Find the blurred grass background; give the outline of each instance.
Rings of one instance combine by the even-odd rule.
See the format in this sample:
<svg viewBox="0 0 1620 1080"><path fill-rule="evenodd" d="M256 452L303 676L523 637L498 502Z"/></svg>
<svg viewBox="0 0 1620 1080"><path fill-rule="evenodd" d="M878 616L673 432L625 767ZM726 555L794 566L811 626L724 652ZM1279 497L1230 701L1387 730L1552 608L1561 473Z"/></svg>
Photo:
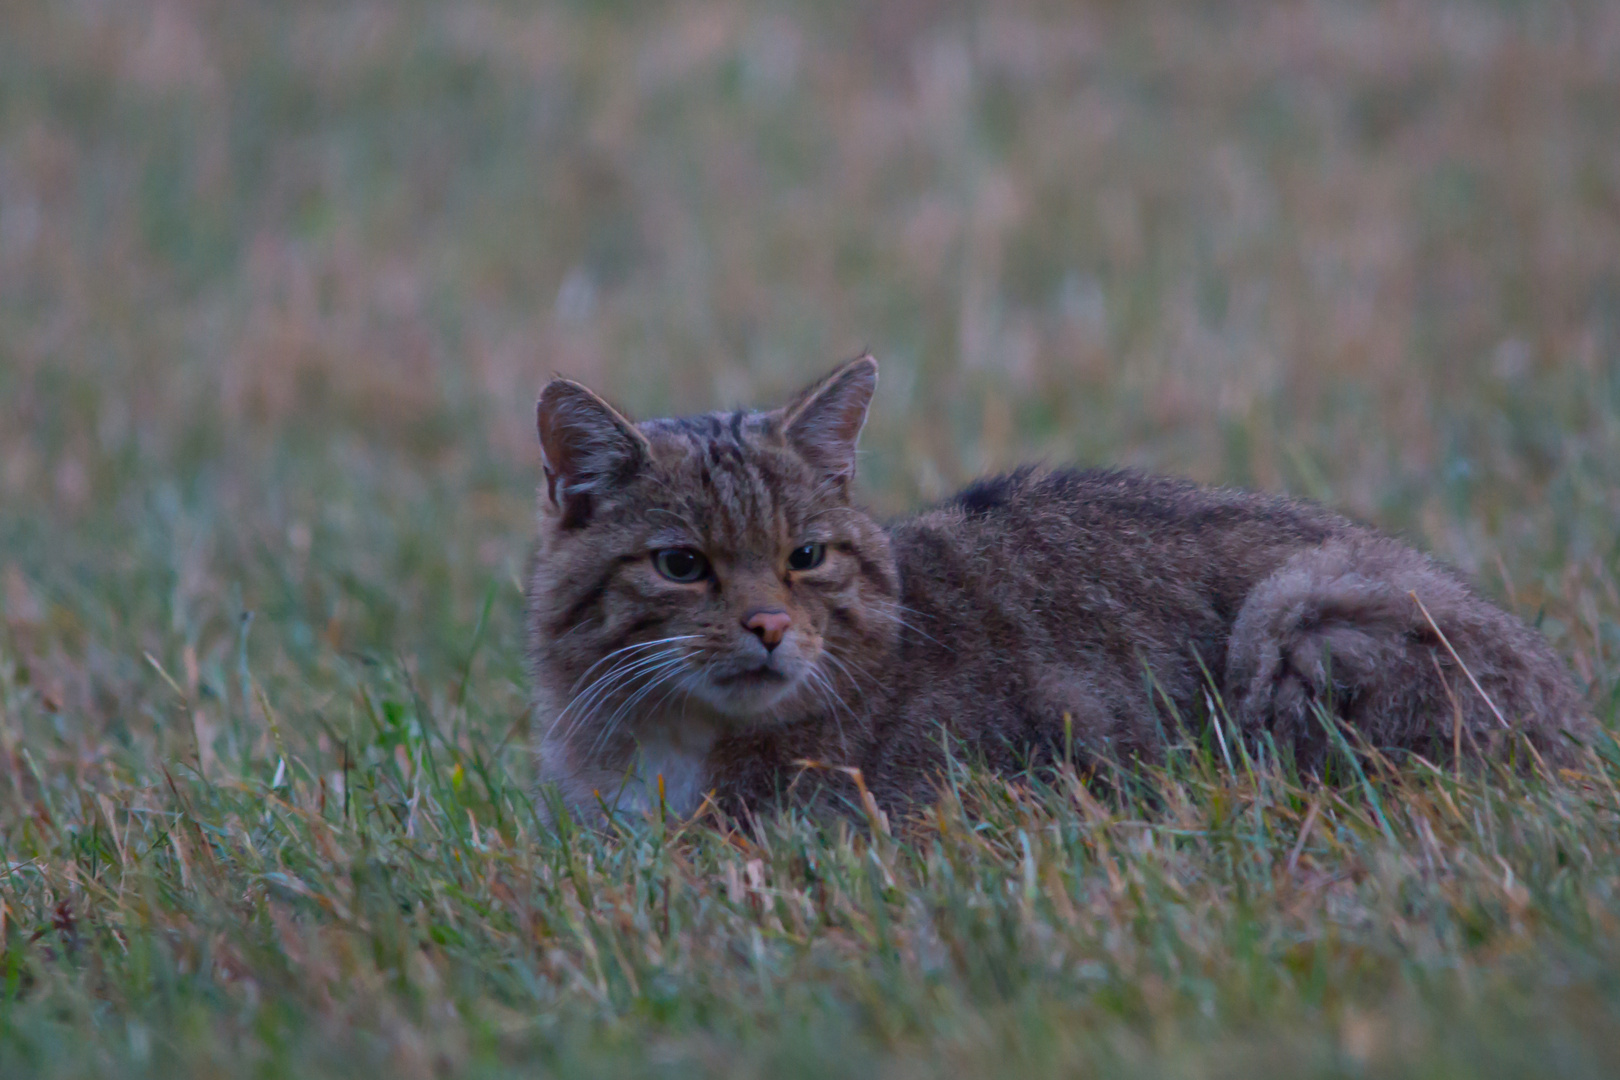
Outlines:
<svg viewBox="0 0 1620 1080"><path fill-rule="evenodd" d="M337 4L71 0L0 8L0 758L8 867L80 850L61 814L95 817L90 792L123 807L172 805L165 767L203 783L305 784L340 791L360 747L416 776L430 708L450 729L443 753L478 752L517 787L527 782L519 581L533 526L533 398L553 371L584 380L639 415L771 402L840 359L870 347L884 367L861 468L868 501L896 514L977 474L1028 459L1131 464L1316 498L1406 536L1461 566L1553 638L1607 717L1620 687L1620 10L1609 2L955 3ZM71 874L13 893L0 923L24 937L87 887ZM371 698L400 736L354 741Z"/></svg>

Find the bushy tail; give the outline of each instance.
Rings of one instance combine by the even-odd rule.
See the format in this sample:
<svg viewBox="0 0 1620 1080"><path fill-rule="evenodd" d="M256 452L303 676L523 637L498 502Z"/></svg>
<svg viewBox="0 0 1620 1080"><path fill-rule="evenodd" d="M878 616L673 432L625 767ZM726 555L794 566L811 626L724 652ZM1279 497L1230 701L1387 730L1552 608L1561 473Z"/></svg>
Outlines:
<svg viewBox="0 0 1620 1080"><path fill-rule="evenodd" d="M1497 752L1518 742L1519 732L1548 760L1564 760L1576 746L1566 736L1590 733L1590 719L1565 667L1538 632L1476 595L1451 572L1400 542L1378 536L1335 541L1296 555L1254 589L1237 615L1229 647L1225 682L1229 706L1242 729L1253 738L1268 730L1279 748L1290 748L1301 768L1316 769L1333 743L1319 715L1324 710L1348 723L1371 745L1449 757L1457 744L1465 754Z"/></svg>

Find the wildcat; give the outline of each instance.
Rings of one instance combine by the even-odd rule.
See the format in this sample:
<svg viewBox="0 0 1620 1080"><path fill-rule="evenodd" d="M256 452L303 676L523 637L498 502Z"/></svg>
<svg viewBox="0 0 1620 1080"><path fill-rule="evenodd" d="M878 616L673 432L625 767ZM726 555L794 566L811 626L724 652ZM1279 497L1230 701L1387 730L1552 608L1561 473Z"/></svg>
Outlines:
<svg viewBox="0 0 1620 1080"><path fill-rule="evenodd" d="M1329 712L1371 746L1445 755L1516 745L1521 734L1543 758L1563 756L1590 721L1564 667L1538 632L1479 597L1456 573L1412 548L1310 503L1116 470L1022 470L980 481L922 514L883 527L850 500L856 447L877 382L877 363L866 355L843 365L780 409L633 422L581 385L557 378L544 389L537 408L544 472L539 541L528 590L540 776L575 813L693 811L709 793L732 807L769 805L790 788L806 760L859 769L880 806L898 808L933 795L947 740L1007 772L1050 754L1153 758L1177 732L1223 713L1246 740L1316 770L1337 743L1323 722Z"/></svg>

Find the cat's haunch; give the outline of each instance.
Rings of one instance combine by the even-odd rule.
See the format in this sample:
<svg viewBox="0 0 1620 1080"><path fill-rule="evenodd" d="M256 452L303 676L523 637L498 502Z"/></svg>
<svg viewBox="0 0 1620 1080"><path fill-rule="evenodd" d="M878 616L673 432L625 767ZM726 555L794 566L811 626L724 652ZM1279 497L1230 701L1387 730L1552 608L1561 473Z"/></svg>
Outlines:
<svg viewBox="0 0 1620 1080"><path fill-rule="evenodd" d="M1009 772L1058 754L1150 758L1218 713L1254 746L1314 770L1341 740L1328 723L1377 748L1438 754L1490 752L1524 738L1543 757L1566 757L1592 723L1564 666L1537 632L1478 596L1456 572L1409 547L1312 504L1117 470L1023 470L978 482L939 506L885 528L850 500L856 444L877 384L877 362L863 355L806 389L784 408L633 422L582 386L559 378L546 387L537 410L544 469L539 543L529 584L529 626L535 687L539 776L573 812L695 810L709 792L731 807L767 805L786 796L806 761L859 768L880 804L892 808L933 796L948 744ZM801 795L845 775L830 769L794 786Z"/></svg>

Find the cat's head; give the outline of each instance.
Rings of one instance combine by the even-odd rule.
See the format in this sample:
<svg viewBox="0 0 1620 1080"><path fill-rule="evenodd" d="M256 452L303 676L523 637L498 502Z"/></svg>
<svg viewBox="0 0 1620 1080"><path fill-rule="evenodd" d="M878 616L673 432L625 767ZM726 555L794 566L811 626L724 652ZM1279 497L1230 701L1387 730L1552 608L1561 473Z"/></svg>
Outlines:
<svg viewBox="0 0 1620 1080"><path fill-rule="evenodd" d="M694 701L735 727L779 724L831 710L872 680L871 666L894 642L898 606L898 576L885 532L849 499L857 443L877 381L877 362L867 355L843 365L780 409L633 422L581 385L560 378L546 386L537 409L544 468L539 549L530 586L530 616L537 680L553 720L594 739L607 728L632 734L641 718Z"/></svg>

